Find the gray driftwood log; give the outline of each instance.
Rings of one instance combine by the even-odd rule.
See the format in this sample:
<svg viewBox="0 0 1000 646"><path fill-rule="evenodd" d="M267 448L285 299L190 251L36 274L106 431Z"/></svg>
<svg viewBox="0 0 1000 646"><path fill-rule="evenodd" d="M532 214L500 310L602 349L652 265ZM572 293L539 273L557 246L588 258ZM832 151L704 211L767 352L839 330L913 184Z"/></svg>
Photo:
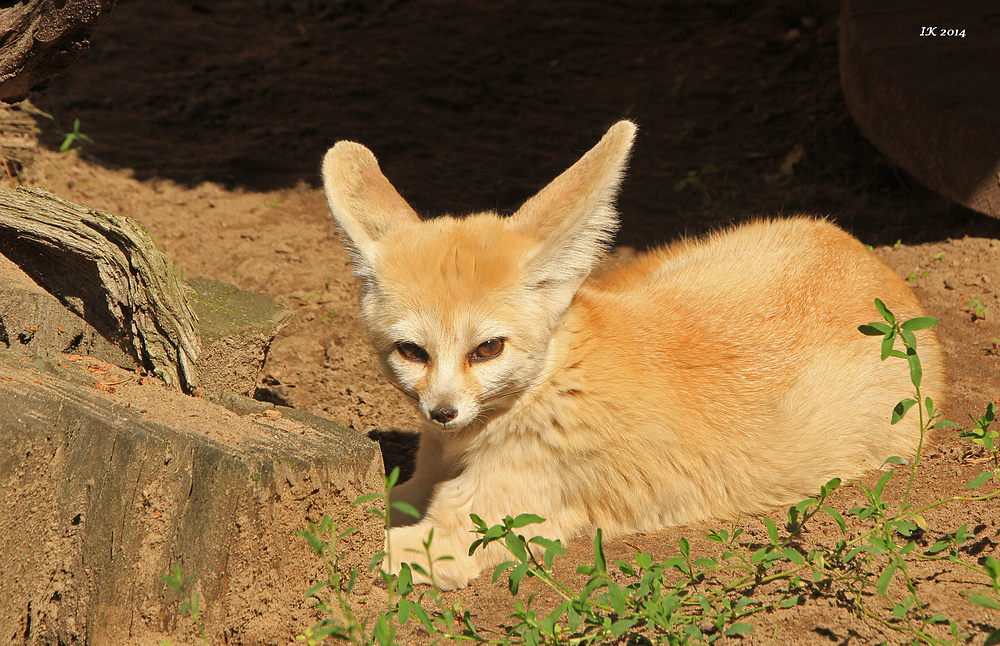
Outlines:
<svg viewBox="0 0 1000 646"><path fill-rule="evenodd" d="M184 286L170 260L160 252L140 224L128 218L85 208L41 191L19 188L15 190L0 189L0 252L16 263L36 282L59 299L108 339L118 344L141 366L174 387L190 393L196 391L198 384L194 363L200 351L195 314L188 302Z"/></svg>

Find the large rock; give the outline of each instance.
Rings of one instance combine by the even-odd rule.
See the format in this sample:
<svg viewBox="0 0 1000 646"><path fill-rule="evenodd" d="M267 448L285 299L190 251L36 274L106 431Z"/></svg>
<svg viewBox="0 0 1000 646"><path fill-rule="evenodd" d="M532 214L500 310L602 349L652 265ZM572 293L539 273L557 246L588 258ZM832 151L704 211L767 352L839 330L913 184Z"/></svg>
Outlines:
<svg viewBox="0 0 1000 646"><path fill-rule="evenodd" d="M212 644L287 644L316 618L302 594L323 575L321 566L296 531L326 515L343 516L345 524L360 528L344 542L345 566L364 570L370 556L382 548L383 534L375 520L349 504L357 496L380 488L381 461L376 444L326 420L231 396L220 397L231 409L168 389L160 383L92 358L65 357L57 361L30 360L0 351L0 599L0 642L18 644L150 644L162 639L185 644L185 624L176 613L177 594L159 578L178 562L203 598L205 624ZM360 577L359 594L371 587L368 575Z"/></svg>
<svg viewBox="0 0 1000 646"><path fill-rule="evenodd" d="M1000 217L1000 71L1000 41L997 37L997 3L993 0L969 0L946 4L916 0L843 0L840 19L840 77L847 105L861 132L886 156L931 189L950 200L995 217Z"/></svg>

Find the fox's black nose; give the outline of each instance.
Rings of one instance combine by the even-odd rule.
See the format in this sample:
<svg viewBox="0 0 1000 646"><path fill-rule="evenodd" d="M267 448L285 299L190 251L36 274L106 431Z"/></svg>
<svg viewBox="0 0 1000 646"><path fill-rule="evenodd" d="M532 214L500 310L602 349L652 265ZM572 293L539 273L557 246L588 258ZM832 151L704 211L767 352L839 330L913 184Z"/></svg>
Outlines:
<svg viewBox="0 0 1000 646"><path fill-rule="evenodd" d="M458 415L458 411L456 408L448 406L442 406L431 411L430 416L432 420L440 424L445 424L455 419Z"/></svg>

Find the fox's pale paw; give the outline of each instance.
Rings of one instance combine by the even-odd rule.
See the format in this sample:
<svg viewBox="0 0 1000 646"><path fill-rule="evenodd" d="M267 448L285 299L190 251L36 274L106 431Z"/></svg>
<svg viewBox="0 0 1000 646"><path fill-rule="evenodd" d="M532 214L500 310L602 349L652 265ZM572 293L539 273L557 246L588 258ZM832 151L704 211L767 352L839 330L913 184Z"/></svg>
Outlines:
<svg viewBox="0 0 1000 646"><path fill-rule="evenodd" d="M431 557L434 561L432 570L428 562L427 551L425 547L430 527L421 523L416 525L390 529L387 539L387 551L391 554L393 573L397 575L403 562L419 566L424 572L433 573L434 583L443 590L447 590L465 587L470 580L478 575L480 567L472 557L468 556L468 546L463 550L447 541L441 530L435 530L430 549ZM413 582L420 584L431 584L430 578L413 569Z"/></svg>

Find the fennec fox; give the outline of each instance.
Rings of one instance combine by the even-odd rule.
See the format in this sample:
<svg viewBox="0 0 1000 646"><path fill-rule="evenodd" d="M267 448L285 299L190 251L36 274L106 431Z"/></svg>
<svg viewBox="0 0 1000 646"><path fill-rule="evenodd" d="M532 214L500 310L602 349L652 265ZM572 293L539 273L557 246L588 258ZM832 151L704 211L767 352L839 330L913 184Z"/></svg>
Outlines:
<svg viewBox="0 0 1000 646"><path fill-rule="evenodd" d="M614 125L595 147L508 218L491 212L422 221L382 174L373 153L359 144L341 141L326 154L322 167L326 194L361 283L360 310L385 375L414 402L428 422L420 440L415 475L392 493L422 511L420 522L394 514L390 536L393 567L404 561L425 564L422 543L433 528L432 555L454 557L434 563L435 580L443 588L463 587L482 570L505 560L497 548L469 554L473 512L490 524L529 511L547 519L537 532L563 541L601 528L609 537L767 510L799 501L833 477L853 478L893 455L912 456L920 436L915 414L891 426L891 408L912 390L905 361L879 361L879 340L859 334L857 326L879 318L873 299L880 298L901 318L922 316L921 306L899 277L850 236L827 221L799 217L748 224L698 240L681 241L644 254L610 274L588 280L618 225L613 205L636 129L624 120ZM930 330L920 337L924 393L939 398L943 379L939 348Z"/></svg>

